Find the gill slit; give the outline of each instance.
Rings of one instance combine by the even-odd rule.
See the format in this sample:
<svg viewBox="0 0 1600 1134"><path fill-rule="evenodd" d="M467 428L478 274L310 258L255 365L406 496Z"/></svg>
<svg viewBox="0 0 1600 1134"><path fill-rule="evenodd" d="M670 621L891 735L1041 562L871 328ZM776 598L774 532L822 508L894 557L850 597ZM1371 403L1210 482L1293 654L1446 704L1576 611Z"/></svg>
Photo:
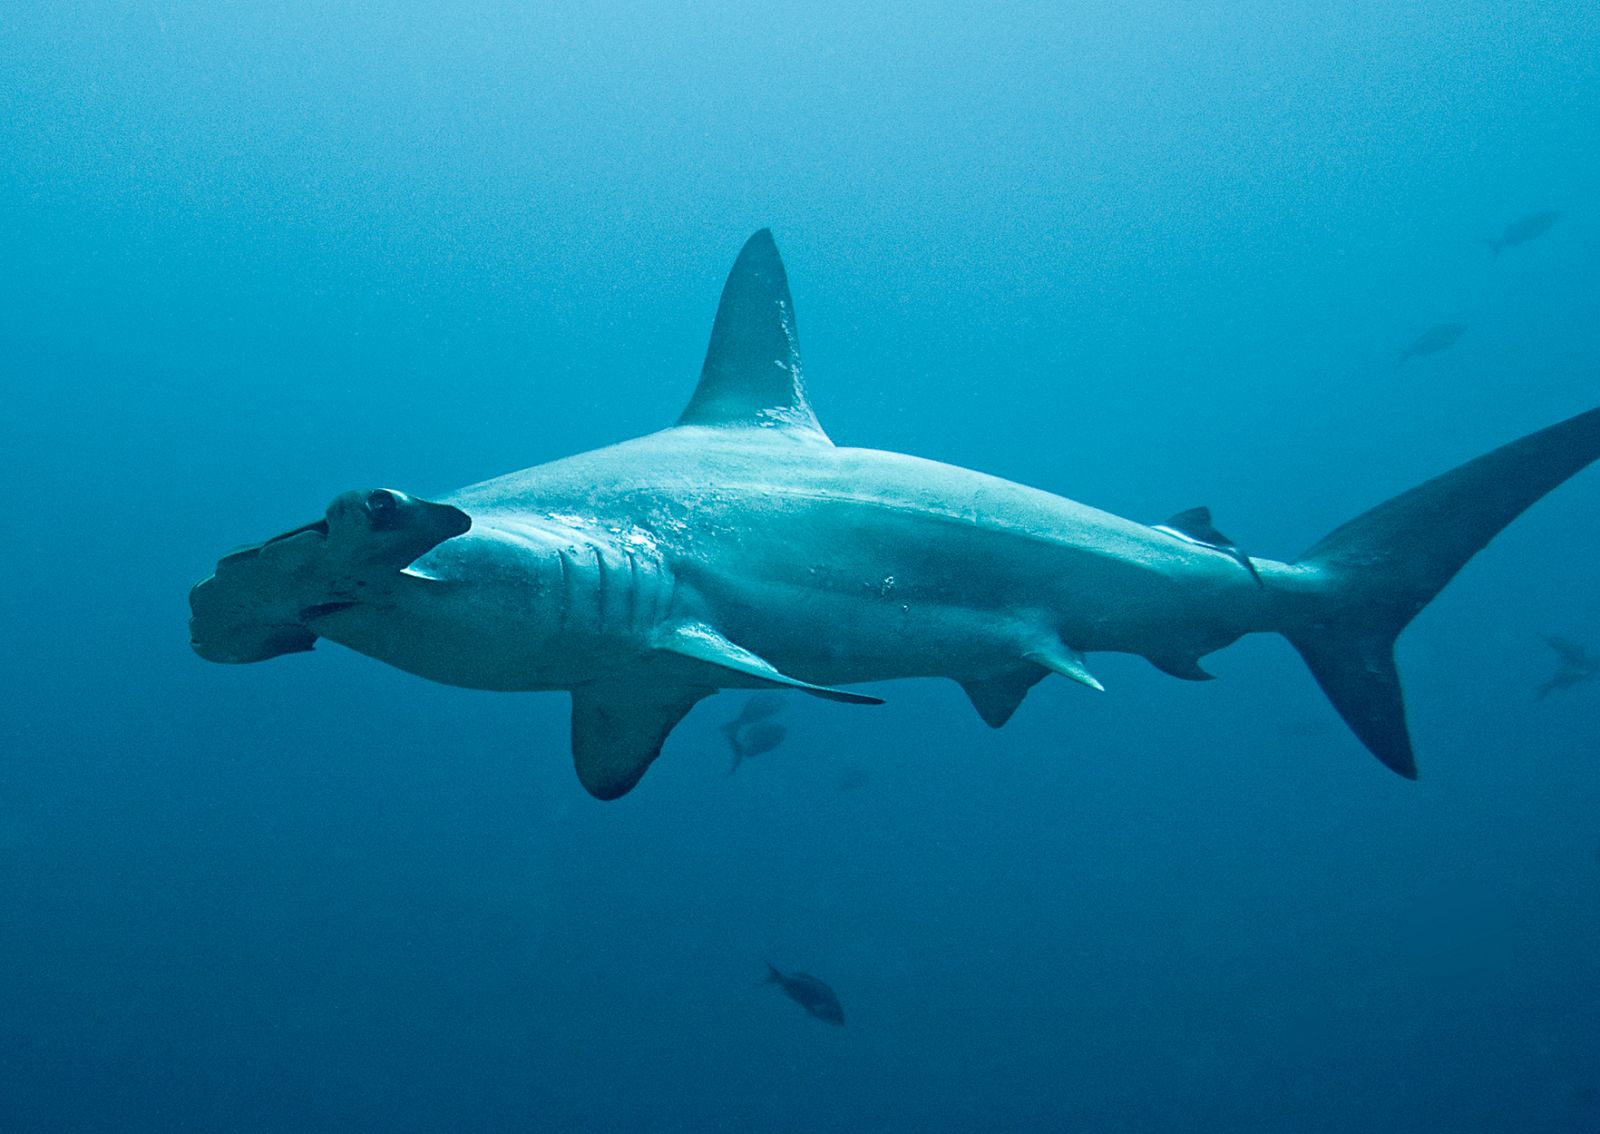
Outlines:
<svg viewBox="0 0 1600 1134"><path fill-rule="evenodd" d="M609 602L610 580L607 563L602 547L595 542L588 545L595 557L596 573L596 625L601 633L606 633Z"/></svg>
<svg viewBox="0 0 1600 1134"><path fill-rule="evenodd" d="M561 579L561 601L559 615L559 625L561 630L566 631L573 602L573 578L571 557L567 549L558 549L558 557Z"/></svg>

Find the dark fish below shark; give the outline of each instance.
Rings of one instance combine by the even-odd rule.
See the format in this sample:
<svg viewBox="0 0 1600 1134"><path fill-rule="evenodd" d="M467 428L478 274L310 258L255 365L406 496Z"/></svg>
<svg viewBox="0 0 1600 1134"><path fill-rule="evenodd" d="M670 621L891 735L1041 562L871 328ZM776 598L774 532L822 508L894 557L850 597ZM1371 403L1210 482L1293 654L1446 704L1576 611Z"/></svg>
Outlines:
<svg viewBox="0 0 1600 1134"><path fill-rule="evenodd" d="M1508 224L1499 237L1485 239L1485 243L1489 246L1492 258L1497 258L1502 250L1519 245L1543 235L1555 224L1561 214L1555 210L1545 210L1527 214Z"/></svg>
<svg viewBox="0 0 1600 1134"><path fill-rule="evenodd" d="M1580 644L1555 636L1545 636L1545 642L1556 652L1559 662L1557 672L1539 686L1535 692L1536 699L1542 699L1552 692L1570 687L1593 679L1600 675L1600 656Z"/></svg>
<svg viewBox="0 0 1600 1134"><path fill-rule="evenodd" d="M995 477L897 453L834 446L804 396L792 298L775 243L763 229L741 251L722 294L699 384L676 425L648 436L488 480L432 502L380 487L337 496L322 519L226 556L190 593L192 647L212 662L248 663L309 649L323 637L414 674L450 685L494 691L570 690L574 766L585 789L612 800L634 788L674 727L698 701L722 688L791 689L842 702L880 703L842 685L935 675L958 681L987 725L1002 727L1035 684L1051 673L1099 689L1084 655L1101 650L1139 655L1176 678L1208 680L1199 660L1248 633L1275 632L1290 640L1349 727L1386 766L1411 779L1417 774L1393 652L1396 637L1477 551L1529 506L1600 456L1600 410L1591 410L1506 445L1376 506L1285 562L1246 555L1191 510L1184 529L1164 530Z"/></svg>
<svg viewBox="0 0 1600 1134"><path fill-rule="evenodd" d="M721 730L728 740L733 759L728 774L733 774L745 759L771 751L785 738L786 730L782 726L771 723L770 718L780 711L784 702L783 695L774 691L763 691L750 696L735 717L721 726Z"/></svg>
<svg viewBox="0 0 1600 1134"><path fill-rule="evenodd" d="M808 1015L831 1025L842 1026L846 1023L842 1007L833 989L817 978L801 972L786 974L767 963L768 974L764 983L776 984L786 996L804 1008Z"/></svg>
<svg viewBox="0 0 1600 1134"><path fill-rule="evenodd" d="M1456 323L1444 323L1429 328L1401 350L1396 364L1397 368L1405 364L1410 358L1429 355L1445 350L1454 345L1465 333L1467 329L1466 324Z"/></svg>
<svg viewBox="0 0 1600 1134"><path fill-rule="evenodd" d="M730 739L734 759L729 769L730 776L746 760L770 752L779 746L787 736L787 730L783 725L768 721L763 721L734 734Z"/></svg>
<svg viewBox="0 0 1600 1134"><path fill-rule="evenodd" d="M785 700L784 694L769 690L753 694L746 699L738 714L722 726L723 731L730 736L747 727L775 716L783 707Z"/></svg>

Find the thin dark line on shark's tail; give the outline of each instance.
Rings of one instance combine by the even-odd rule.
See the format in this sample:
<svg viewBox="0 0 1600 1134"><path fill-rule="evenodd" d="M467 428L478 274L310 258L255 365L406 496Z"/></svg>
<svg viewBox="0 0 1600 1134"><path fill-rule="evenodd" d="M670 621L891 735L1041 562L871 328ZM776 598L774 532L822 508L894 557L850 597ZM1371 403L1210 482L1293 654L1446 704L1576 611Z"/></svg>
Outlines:
<svg viewBox="0 0 1600 1134"><path fill-rule="evenodd" d="M1309 617L1284 631L1346 723L1380 760L1399 774L1415 779L1416 770L1393 648L1397 636L1475 554L1534 502L1600 457L1600 409L1594 409L1506 445L1389 500L1336 529L1301 556L1296 565L1320 577Z"/></svg>

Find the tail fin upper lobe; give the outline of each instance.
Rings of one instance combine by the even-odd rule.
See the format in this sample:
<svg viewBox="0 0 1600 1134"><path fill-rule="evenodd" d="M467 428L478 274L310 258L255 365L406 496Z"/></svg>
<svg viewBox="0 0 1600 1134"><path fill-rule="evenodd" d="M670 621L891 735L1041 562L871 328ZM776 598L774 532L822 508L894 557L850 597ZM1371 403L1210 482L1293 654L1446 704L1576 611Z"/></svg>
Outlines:
<svg viewBox="0 0 1600 1134"><path fill-rule="evenodd" d="M1384 764L1409 779L1417 774L1393 652L1395 638L1475 553L1532 504L1600 456L1600 409L1594 409L1506 445L1393 498L1336 529L1302 555L1296 564L1320 576L1320 585L1308 617L1284 631L1346 723Z"/></svg>

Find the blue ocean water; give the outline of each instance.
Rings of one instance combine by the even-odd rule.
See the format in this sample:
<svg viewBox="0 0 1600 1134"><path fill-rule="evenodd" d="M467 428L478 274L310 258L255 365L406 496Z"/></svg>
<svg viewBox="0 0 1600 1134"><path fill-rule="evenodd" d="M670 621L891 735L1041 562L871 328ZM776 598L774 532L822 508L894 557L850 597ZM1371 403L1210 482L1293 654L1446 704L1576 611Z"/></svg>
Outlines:
<svg viewBox="0 0 1600 1134"><path fill-rule="evenodd" d="M730 774L722 724L744 695L703 702L635 793L601 805L572 776L564 695L485 695L430 685L332 646L254 666L209 666L188 648L186 591L227 550L315 518L338 491L383 483L425 495L665 426L689 397L724 274L748 233L772 225L788 265L813 403L834 439L977 467L1149 522L1200 503L1257 554L1289 557L1363 508L1497 444L1599 403L1600 9L1585 3L832 5L598 4L567 13L499 2L211 4L14 4L0 11L0 483L5 486L0 668L0 1130L1571 1131L1600 1129L1600 682L1533 699L1555 666L1544 633L1600 645L1600 472L1582 473L1506 531L1404 635L1399 649L1423 779L1405 783L1360 749L1282 640L1251 637L1207 661L1221 681L1191 686L1126 657L1096 657L1106 695L1049 680L1003 731L989 731L950 682L890 683L877 710L794 699L783 744ZM829 1029L761 983L765 962L818 974L839 993L849 1024ZM1551 232L1491 260L1481 240L1535 209L1562 210ZM1399 348L1444 321L1469 326L1458 345L1395 369Z"/></svg>

